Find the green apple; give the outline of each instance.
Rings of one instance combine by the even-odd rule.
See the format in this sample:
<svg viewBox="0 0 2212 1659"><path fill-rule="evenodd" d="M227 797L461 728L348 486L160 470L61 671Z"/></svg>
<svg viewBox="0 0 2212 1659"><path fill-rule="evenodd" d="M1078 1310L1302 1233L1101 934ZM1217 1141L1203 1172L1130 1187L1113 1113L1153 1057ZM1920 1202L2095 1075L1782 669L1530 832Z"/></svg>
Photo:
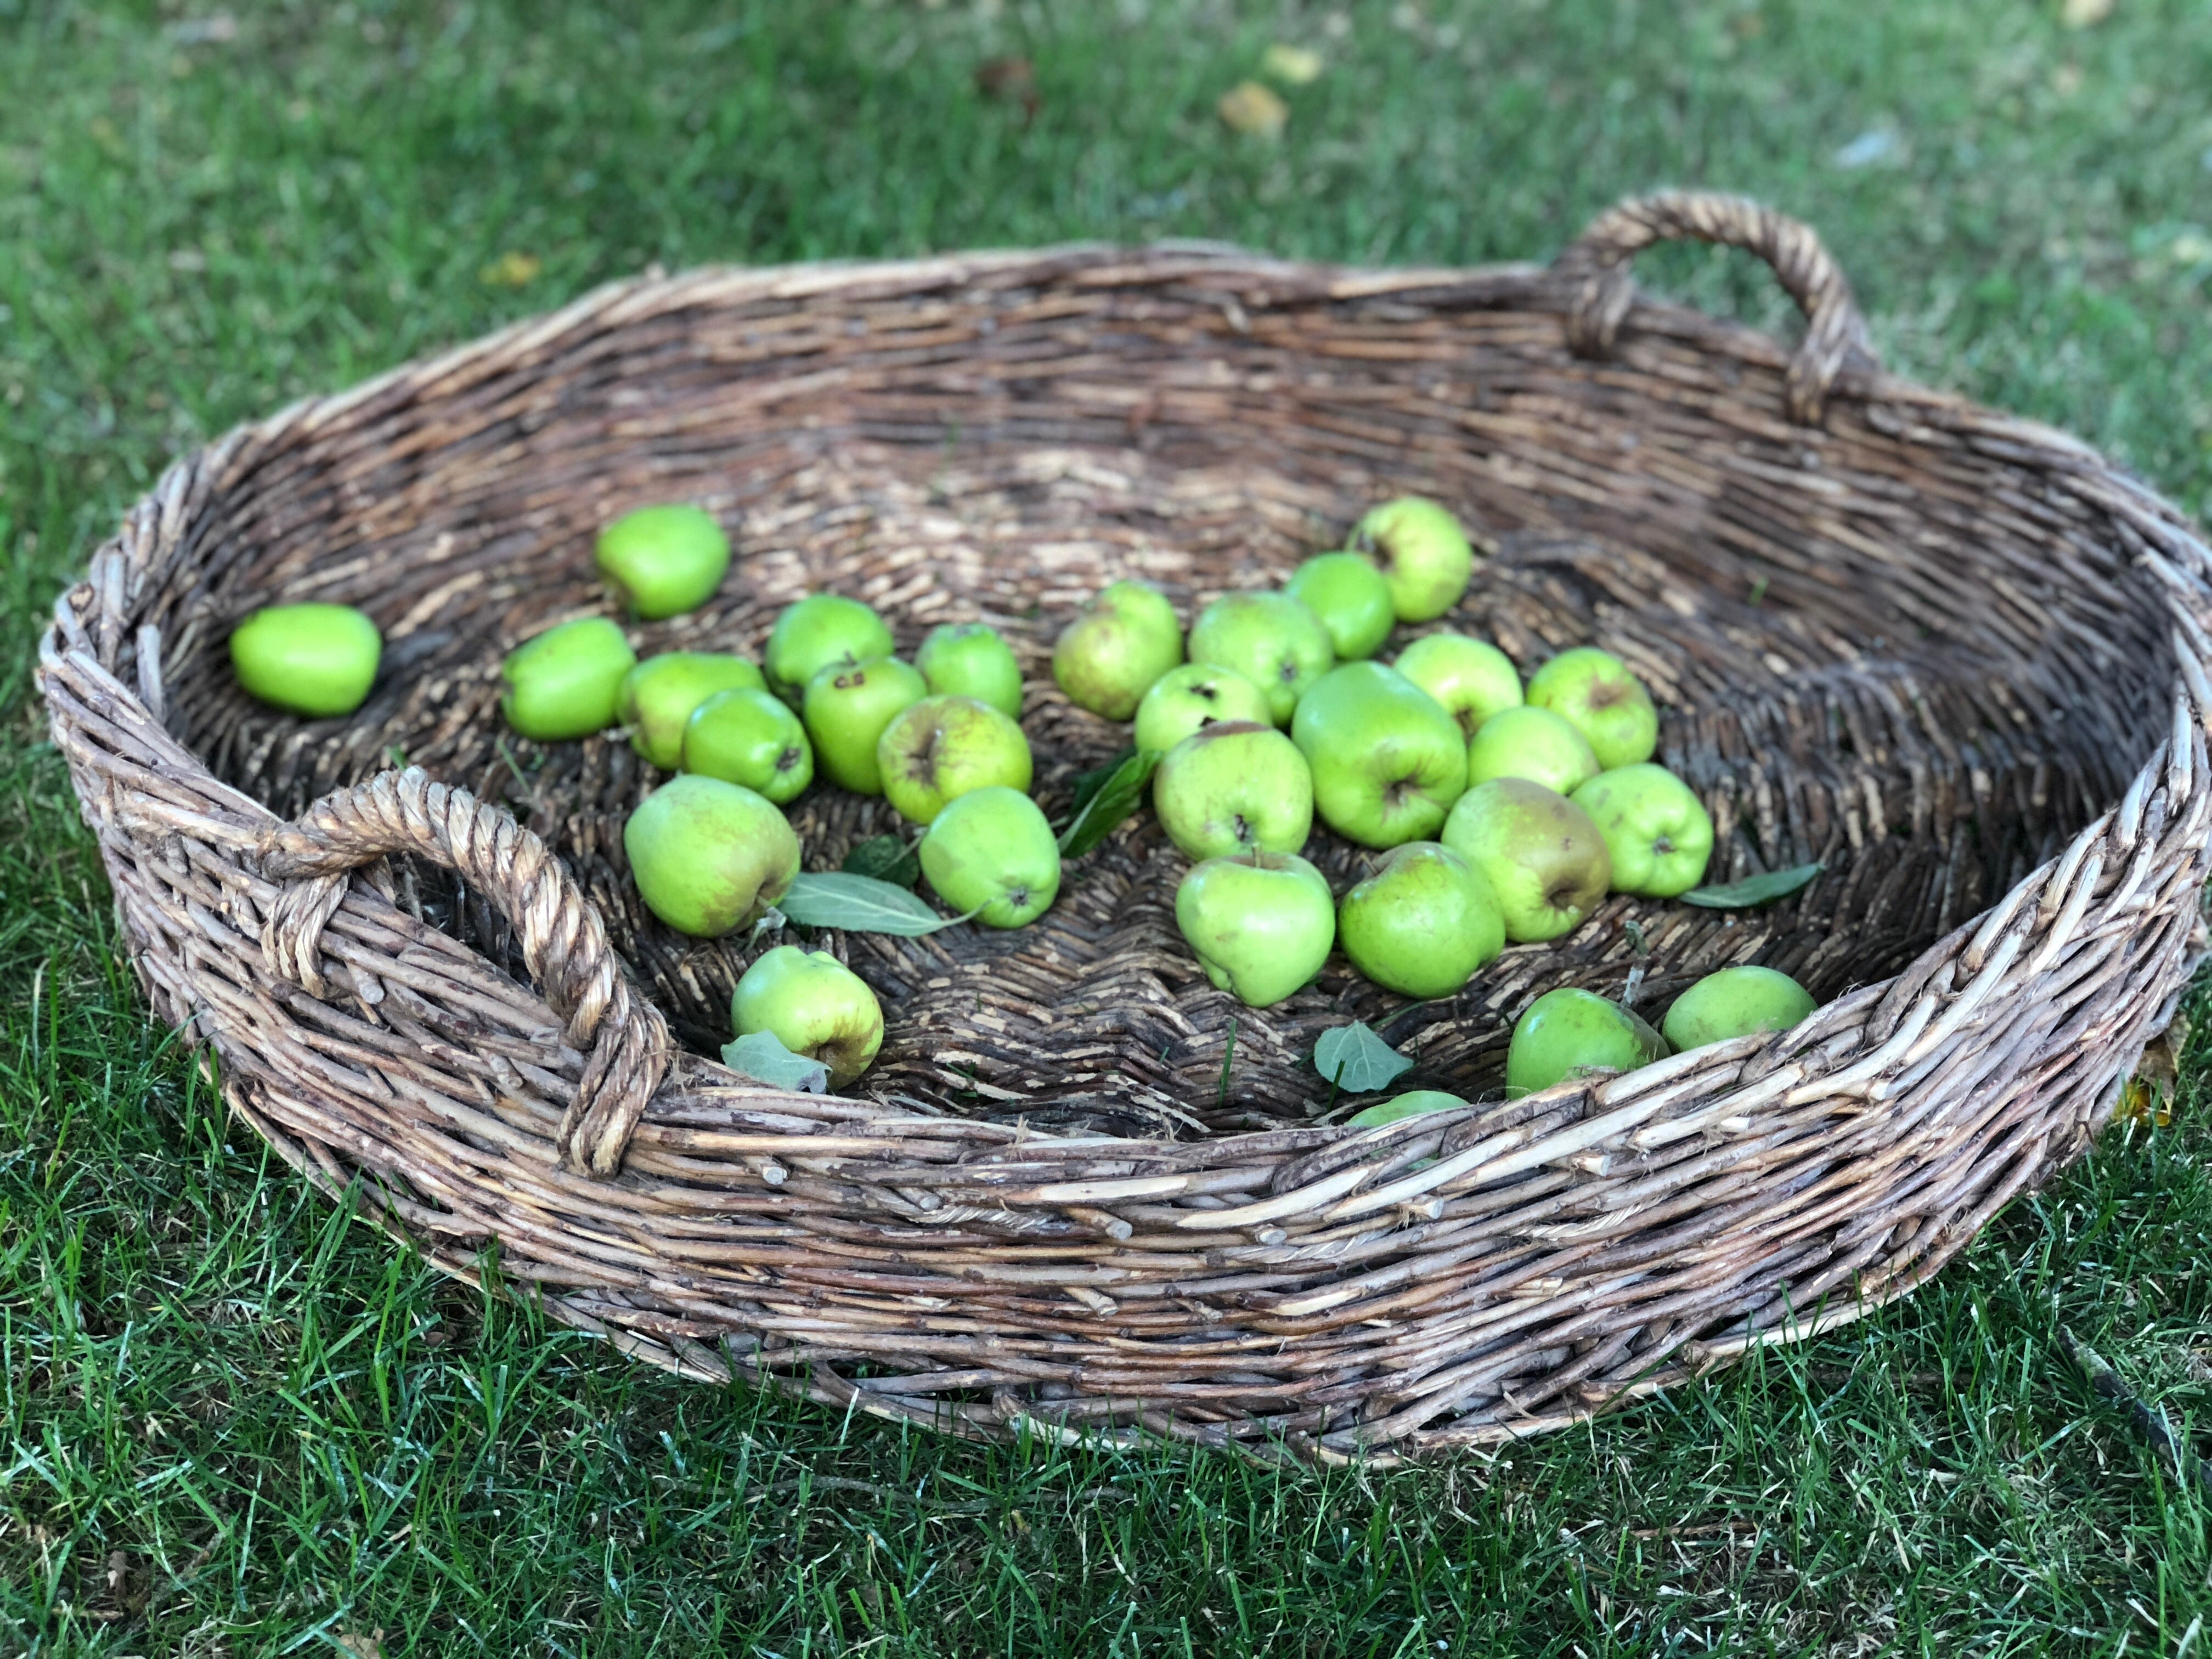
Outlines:
<svg viewBox="0 0 2212 1659"><path fill-rule="evenodd" d="M696 506L668 503L629 513L602 531L596 542L596 562L600 574L640 617L652 621L695 610L714 594L726 572L732 557L729 541L714 517Z"/></svg>
<svg viewBox="0 0 2212 1659"><path fill-rule="evenodd" d="M1163 757L1153 775L1153 805L1163 826L1179 849L1194 860L1258 849L1293 854L1304 847L1310 833L1314 803L1312 776L1308 763L1290 738L1260 722L1229 721L1210 725L1181 741Z"/></svg>
<svg viewBox="0 0 2212 1659"><path fill-rule="evenodd" d="M623 842L632 876L647 908L666 925L691 936L714 939L754 922L785 894L799 871L799 842L779 808L751 789L709 777L683 774L654 790L629 816L623 829Z"/></svg>
<svg viewBox="0 0 2212 1659"><path fill-rule="evenodd" d="M1012 720L975 697L933 695L908 706L891 720L878 740L877 761L884 793L894 808L915 823L928 825L951 800L983 787L1006 787L1026 793L1032 781L1032 756L1022 728Z"/></svg>
<svg viewBox="0 0 2212 1659"><path fill-rule="evenodd" d="M1223 595L1206 606L1194 623L1189 639L1190 659L1232 669L1261 690L1267 699L1271 719L1277 726L1288 726L1298 698L1334 665L1334 653L1327 629L1304 604L1286 593L1241 592Z"/></svg>
<svg viewBox="0 0 2212 1659"><path fill-rule="evenodd" d="M753 663L737 656L701 653L662 653L641 661L623 677L617 691L617 716L630 726L632 747L659 768L673 770L680 762L687 723L694 711L710 696L726 690L765 686L761 672Z"/></svg>
<svg viewBox="0 0 2212 1659"><path fill-rule="evenodd" d="M1468 773L1470 784L1508 777L1522 778L1567 795L1599 774L1598 760L1581 732L1565 718L1547 709L1523 705L1502 710L1485 720L1468 749Z"/></svg>
<svg viewBox="0 0 2212 1659"><path fill-rule="evenodd" d="M1190 663L1173 668L1153 684L1139 704L1135 718L1134 746L1139 750L1164 754L1207 724L1221 721L1271 722L1273 717L1265 695L1235 671L1211 664Z"/></svg>
<svg viewBox="0 0 2212 1659"><path fill-rule="evenodd" d="M983 623L942 623L927 635L914 660L933 694L967 696L988 705L1009 719L1019 720L1024 699L1022 671L1012 650L996 631Z"/></svg>
<svg viewBox="0 0 2212 1659"><path fill-rule="evenodd" d="M1612 868L1613 890L1648 897L1674 897L1698 885L1703 878L1713 844L1714 827L1707 811L1694 793L1673 774L1648 761L1605 770L1572 792L1570 799L1588 814L1605 840Z"/></svg>
<svg viewBox="0 0 2212 1659"><path fill-rule="evenodd" d="M772 948L754 961L738 980L730 1005L733 1034L738 1037L768 1030L790 1052L817 1061L827 1068L830 1086L840 1089L861 1076L879 1050L885 1030L881 1006L871 988L830 953L786 945Z"/></svg>
<svg viewBox="0 0 2212 1659"><path fill-rule="evenodd" d="M1460 1097L1441 1091L1420 1090L1405 1092L1364 1109L1346 1121L1346 1127L1359 1128L1380 1127L1414 1115L1464 1107L1468 1103Z"/></svg>
<svg viewBox="0 0 2212 1659"><path fill-rule="evenodd" d="M1453 714L1469 743L1489 716L1523 703L1521 681L1513 662L1495 646L1455 633L1437 633L1413 641L1400 653L1393 666Z"/></svg>
<svg viewBox="0 0 2212 1659"><path fill-rule="evenodd" d="M1467 752L1458 725L1440 704L1391 668L1370 661L1339 665L1317 681L1297 702L1291 735L1311 769L1315 805L1324 822L1339 833L1370 847L1384 848L1434 837L1467 784Z"/></svg>
<svg viewBox="0 0 2212 1659"><path fill-rule="evenodd" d="M1813 1013L1818 1005L1796 979L1773 969L1749 964L1725 968L1699 980L1675 999L1662 1023L1662 1031L1676 1050L1683 1052L1753 1033L1788 1030Z"/></svg>
<svg viewBox="0 0 2212 1659"><path fill-rule="evenodd" d="M1346 957L1369 980L1407 996L1425 1000L1452 995L1503 950L1505 940L1503 911L1486 877L1467 859L1439 843L1414 842L1392 850L1376 870L1347 892L1339 909L1338 938Z"/></svg>
<svg viewBox="0 0 2212 1659"><path fill-rule="evenodd" d="M1316 977L1329 953L1334 933L1334 902L1326 880L1312 865L1294 855L1262 851L1200 861L1186 874L1176 890L1176 922L1211 982L1254 1007L1266 1007L1291 995Z"/></svg>
<svg viewBox="0 0 2212 1659"><path fill-rule="evenodd" d="M1577 927L1603 899L1612 874L1604 841L1587 814L1566 798L1526 780L1506 778L1476 785L1462 796L1446 822L1441 841L1474 866L1487 878L1498 902L1509 940L1534 943L1559 937Z"/></svg>
<svg viewBox="0 0 2212 1659"><path fill-rule="evenodd" d="M618 626L605 617L585 617L548 629L507 654L501 669L506 689L501 709L509 726L526 738L550 741L584 737L616 723L620 686L637 659Z"/></svg>
<svg viewBox="0 0 2212 1659"><path fill-rule="evenodd" d="M1335 656L1343 661L1370 658L1385 641L1396 617L1389 584L1369 561L1356 553L1340 551L1318 555L1300 564L1284 590L1306 605L1321 621L1330 636Z"/></svg>
<svg viewBox="0 0 2212 1659"><path fill-rule="evenodd" d="M1531 677L1525 693L1528 703L1554 711L1572 723L1586 738L1601 769L1608 769L1648 761L1657 749L1658 713L1642 682L1617 658L1595 647L1577 647L1553 658Z"/></svg>
<svg viewBox="0 0 2212 1659"><path fill-rule="evenodd" d="M229 651L237 684L258 701L315 719L350 714L366 700L380 664L382 641L378 629L367 615L353 607L325 603L306 603L264 608L250 615L229 636Z"/></svg>
<svg viewBox="0 0 2212 1659"><path fill-rule="evenodd" d="M1563 987L1540 996L1516 1021L1510 1041L1507 1066L1507 1088L1510 1097L1535 1092L1570 1078L1596 1071L1632 1071L1674 1052L1665 1037L1623 1006L1583 990Z"/></svg>
<svg viewBox="0 0 2212 1659"><path fill-rule="evenodd" d="M860 794L881 794L884 790L877 750L883 733L899 713L927 696L927 687L919 672L896 658L884 656L855 664L838 659L821 668L806 685L801 713L821 771L833 784Z"/></svg>
<svg viewBox="0 0 2212 1659"><path fill-rule="evenodd" d="M990 927L1009 928L1023 927L1042 914L1056 897L1062 873L1057 841L1041 809L1029 796L1010 787L991 785L957 797L936 815L919 847L920 863L932 887L950 907Z"/></svg>
<svg viewBox="0 0 2212 1659"><path fill-rule="evenodd" d="M1435 503L1415 496L1390 501L1368 512L1355 526L1350 543L1354 551L1371 555L1381 568L1390 592L1397 620L1408 623L1425 622L1440 617L1456 605L1468 586L1474 565L1473 550L1462 526L1449 512Z"/></svg>
<svg viewBox="0 0 2212 1659"><path fill-rule="evenodd" d="M1151 684L1184 659L1182 632L1172 604L1155 588L1136 581L1121 580L1104 588L1060 634L1054 651L1053 671L1060 690L1075 705L1113 720L1129 720Z"/></svg>
<svg viewBox="0 0 2212 1659"><path fill-rule="evenodd" d="M813 779L813 750L800 720L784 702L762 689L743 688L711 696L695 710L685 727L681 757L682 769L750 787L780 805L797 797Z"/></svg>
<svg viewBox="0 0 2212 1659"><path fill-rule="evenodd" d="M773 625L763 652L763 664L769 689L795 707L802 701L806 688L819 670L834 663L859 664L890 655L894 650L893 635L873 609L860 601L830 592L811 595L784 608Z"/></svg>

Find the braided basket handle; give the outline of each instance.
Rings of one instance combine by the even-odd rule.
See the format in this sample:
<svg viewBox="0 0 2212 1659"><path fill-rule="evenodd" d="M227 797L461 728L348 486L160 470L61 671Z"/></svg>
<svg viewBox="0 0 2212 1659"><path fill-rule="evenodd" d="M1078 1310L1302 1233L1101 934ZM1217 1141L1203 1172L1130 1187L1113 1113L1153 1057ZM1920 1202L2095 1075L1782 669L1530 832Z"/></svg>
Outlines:
<svg viewBox="0 0 2212 1659"><path fill-rule="evenodd" d="M1788 367L1785 382L1788 413L1797 424L1818 425L1840 368L1853 350L1872 360L1864 320L1843 271L1810 228L1746 198L1714 192L1668 191L1622 202L1596 219L1554 262L1553 270L1577 284L1570 303L1567 327L1570 347L1580 356L1609 356L1635 295L1629 266L1635 253L1662 241L1692 240L1745 249L1765 261L1806 315L1808 327Z"/></svg>
<svg viewBox="0 0 2212 1659"><path fill-rule="evenodd" d="M349 872L395 852L414 853L453 870L496 904L520 933L525 961L570 1044L587 1055L583 1075L556 1135L562 1165L609 1176L619 1167L633 1130L666 1071L672 1044L661 1014L629 987L596 911L544 842L506 811L410 767L325 796L292 823L270 830L260 850L264 872L288 884L263 927L262 948L272 969L320 996L325 988L319 970L321 933L345 896Z"/></svg>

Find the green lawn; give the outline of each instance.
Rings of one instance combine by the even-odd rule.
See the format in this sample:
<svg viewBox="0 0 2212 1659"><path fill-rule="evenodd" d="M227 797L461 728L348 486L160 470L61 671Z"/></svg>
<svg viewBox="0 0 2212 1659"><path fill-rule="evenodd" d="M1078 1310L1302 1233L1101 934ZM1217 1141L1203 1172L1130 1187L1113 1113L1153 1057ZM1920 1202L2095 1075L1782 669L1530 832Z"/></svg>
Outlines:
<svg viewBox="0 0 2212 1659"><path fill-rule="evenodd" d="M2006 1213L1962 1261L1907 1306L1574 1433L1412 1473L1262 1473L1222 1457L981 1450L664 1378L458 1284L331 1212L227 1124L115 963L102 876L27 689L35 629L53 594L171 454L307 391L332 388L642 267L1106 238L1207 235L1296 253L1378 263L1543 257L1617 195L1674 182L1757 193L1819 225L1854 275L1887 361L1928 380L2081 431L2200 511L2212 489L2212 9L2199 0L2120 0L2108 21L2070 29L2053 0L1431 0L1348 7L1079 0L958 3L246 3L214 9L0 0L0 1654L1072 1654L2143 1653L2212 1650L2212 1513L2081 1389L2055 1344L2069 1325L2178 1418L2212 1412L2211 1138L2188 1066L2171 1127L2115 1132L2073 1176ZM1279 144L1226 134L1212 106L1279 38L1325 55ZM1739 255L1650 258L1645 276L1713 307L1785 325L1772 283ZM976 64L1016 52L1035 59L1037 112L977 96Z"/></svg>

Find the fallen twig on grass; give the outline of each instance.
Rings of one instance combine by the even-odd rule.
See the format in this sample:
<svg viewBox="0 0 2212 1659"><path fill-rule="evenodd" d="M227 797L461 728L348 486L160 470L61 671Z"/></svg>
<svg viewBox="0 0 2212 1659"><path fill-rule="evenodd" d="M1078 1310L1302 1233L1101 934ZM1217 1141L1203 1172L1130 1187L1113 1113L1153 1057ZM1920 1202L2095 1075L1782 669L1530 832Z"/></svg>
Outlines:
<svg viewBox="0 0 2212 1659"><path fill-rule="evenodd" d="M2060 1345L2099 1397L2124 1413L2142 1437L2149 1442L2172 1471L2205 1494L2212 1496L2212 1465L2185 1445L2167 1421L2163 1413L2130 1389L2114 1369L2087 1345L2079 1342L2065 1327L2058 1332Z"/></svg>

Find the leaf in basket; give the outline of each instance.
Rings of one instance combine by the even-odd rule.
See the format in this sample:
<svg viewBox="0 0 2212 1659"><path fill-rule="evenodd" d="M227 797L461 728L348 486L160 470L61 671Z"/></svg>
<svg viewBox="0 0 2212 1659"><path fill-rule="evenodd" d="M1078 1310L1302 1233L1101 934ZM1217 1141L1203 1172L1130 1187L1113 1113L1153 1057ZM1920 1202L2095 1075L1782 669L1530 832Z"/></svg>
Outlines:
<svg viewBox="0 0 2212 1659"><path fill-rule="evenodd" d="M1815 862L1747 878L1738 882L1693 889L1680 896L1684 902L1699 907L1726 909L1751 908L1768 904L1798 890L1811 883L1825 869L1823 863Z"/></svg>
<svg viewBox="0 0 2212 1659"><path fill-rule="evenodd" d="M1161 757L1156 750L1131 751L1112 767L1099 773L1086 774L1077 780L1076 811L1058 840L1063 859L1079 858L1100 844L1141 802L1146 785ZM1098 781L1086 790L1092 779Z"/></svg>
<svg viewBox="0 0 2212 1659"><path fill-rule="evenodd" d="M915 886L921 873L917 844L910 845L901 836L884 834L856 843L842 863L843 872L884 881L911 890Z"/></svg>
<svg viewBox="0 0 2212 1659"><path fill-rule="evenodd" d="M724 1064L738 1074L774 1087L796 1092L823 1093L827 1091L828 1071L822 1062L791 1053L773 1032L763 1030L743 1036L724 1046L721 1052Z"/></svg>
<svg viewBox="0 0 2212 1659"><path fill-rule="evenodd" d="M777 904L788 921L809 927L915 937L931 933L969 918L939 916L927 902L910 891L882 879L842 872L800 873Z"/></svg>
<svg viewBox="0 0 2212 1659"><path fill-rule="evenodd" d="M1314 1062L1320 1074L1346 1093L1375 1092L1388 1087L1400 1075L1412 1068L1413 1062L1394 1050L1364 1022L1355 1021L1324 1032L1316 1043Z"/></svg>

